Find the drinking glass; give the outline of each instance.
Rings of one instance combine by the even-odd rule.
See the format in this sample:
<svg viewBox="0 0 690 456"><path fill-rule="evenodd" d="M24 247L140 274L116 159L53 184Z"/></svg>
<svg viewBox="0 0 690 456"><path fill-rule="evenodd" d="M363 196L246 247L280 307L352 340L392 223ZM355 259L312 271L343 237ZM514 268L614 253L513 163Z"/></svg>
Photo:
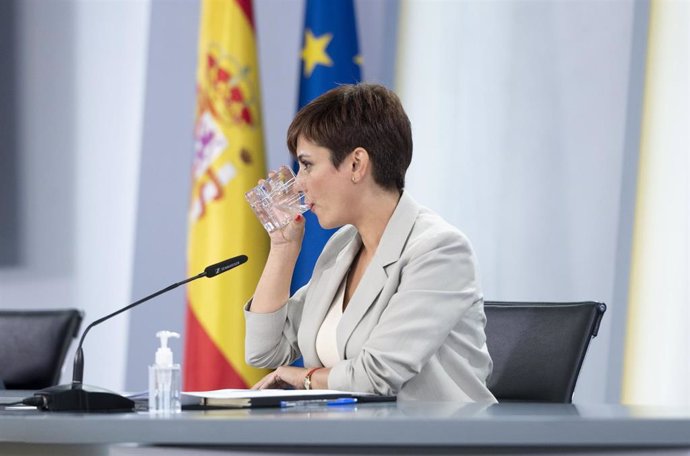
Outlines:
<svg viewBox="0 0 690 456"><path fill-rule="evenodd" d="M283 165L271 176L244 195L253 211L267 232L271 233L289 224L297 215L306 212L309 208L305 201L303 193L295 190L296 177L290 167Z"/></svg>

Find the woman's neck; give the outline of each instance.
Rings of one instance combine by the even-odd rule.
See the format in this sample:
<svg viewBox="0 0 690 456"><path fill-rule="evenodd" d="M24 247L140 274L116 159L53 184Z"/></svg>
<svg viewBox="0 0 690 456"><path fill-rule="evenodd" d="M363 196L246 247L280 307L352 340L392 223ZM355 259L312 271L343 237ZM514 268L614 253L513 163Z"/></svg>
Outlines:
<svg viewBox="0 0 690 456"><path fill-rule="evenodd" d="M366 257L370 258L375 252L379 244L388 223L399 201L401 194L396 190L391 191L381 189L370 196L367 200L366 208L362 212L360 219L353 224L357 229L362 240L362 254Z"/></svg>

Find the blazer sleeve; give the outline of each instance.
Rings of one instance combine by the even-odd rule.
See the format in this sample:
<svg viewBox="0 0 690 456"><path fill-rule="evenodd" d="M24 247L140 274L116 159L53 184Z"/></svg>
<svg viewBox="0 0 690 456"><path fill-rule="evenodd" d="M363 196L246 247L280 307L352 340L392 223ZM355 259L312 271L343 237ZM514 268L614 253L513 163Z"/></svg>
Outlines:
<svg viewBox="0 0 690 456"><path fill-rule="evenodd" d="M276 368L280 366L290 364L301 356L297 341L297 333L301 318L305 297L309 286L309 282L297 291L294 295L287 300L285 304L273 313L256 313L250 311L252 299L244 306L245 326L246 330L245 337L245 359L247 363L256 367L269 368Z"/></svg>
<svg viewBox="0 0 690 456"><path fill-rule="evenodd" d="M448 232L428 236L406 251L401 258L400 281L397 292L393 294L369 338L355 358L341 361L332 368L328 380L329 388L339 390L350 390L383 394L397 394L405 383L420 372L433 355L439 350L453 329L473 305L481 305L482 298L475 270L475 260L469 242L458 232Z"/></svg>
<svg viewBox="0 0 690 456"><path fill-rule="evenodd" d="M258 367L275 368L292 363L302 355L298 345L298 332L302 318L303 310L312 283L316 283L320 279L322 268L329 266L340 249L350 241L356 232L353 227L345 226L332 235L324 247L315 265L311 280L288 299L285 304L273 313L263 314L250 311L251 300L246 304L244 309L246 333L245 338L245 359L248 364Z"/></svg>

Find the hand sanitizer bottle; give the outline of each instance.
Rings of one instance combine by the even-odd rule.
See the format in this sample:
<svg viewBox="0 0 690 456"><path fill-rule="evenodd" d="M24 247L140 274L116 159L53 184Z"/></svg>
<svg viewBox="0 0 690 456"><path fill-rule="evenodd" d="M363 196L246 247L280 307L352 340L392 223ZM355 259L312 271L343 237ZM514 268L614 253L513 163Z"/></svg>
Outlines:
<svg viewBox="0 0 690 456"><path fill-rule="evenodd" d="M178 413L181 411L181 404L180 400L181 390L181 372L179 364L173 364L173 354L168 345L168 339L172 337L179 338L179 334L168 331L158 331L155 336L160 338L160 346L155 355L155 364L149 366L149 412L165 414Z"/></svg>

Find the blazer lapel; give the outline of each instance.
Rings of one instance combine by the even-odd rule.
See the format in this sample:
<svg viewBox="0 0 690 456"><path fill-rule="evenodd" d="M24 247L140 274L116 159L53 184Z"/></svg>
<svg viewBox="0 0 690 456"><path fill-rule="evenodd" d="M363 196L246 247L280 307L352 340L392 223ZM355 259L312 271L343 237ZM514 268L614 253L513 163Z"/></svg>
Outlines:
<svg viewBox="0 0 690 456"><path fill-rule="evenodd" d="M349 303L338 326L336 335L338 351L342 359L345 359L345 350L347 343L355 328L362 319L367 311L376 300L388 279L386 267L398 261L404 249L405 245L419 212L419 207L409 195L403 193L393 214L387 225L376 252ZM353 257L347 264L343 276L351 264Z"/></svg>
<svg viewBox="0 0 690 456"><path fill-rule="evenodd" d="M332 246L338 252L331 264L324 269L309 294L309 298L305 301L302 322L299 334L301 351L306 365L321 365L316 350L315 343L317 334L333 301L335 295L361 245L361 239L353 228L353 236L340 248Z"/></svg>

